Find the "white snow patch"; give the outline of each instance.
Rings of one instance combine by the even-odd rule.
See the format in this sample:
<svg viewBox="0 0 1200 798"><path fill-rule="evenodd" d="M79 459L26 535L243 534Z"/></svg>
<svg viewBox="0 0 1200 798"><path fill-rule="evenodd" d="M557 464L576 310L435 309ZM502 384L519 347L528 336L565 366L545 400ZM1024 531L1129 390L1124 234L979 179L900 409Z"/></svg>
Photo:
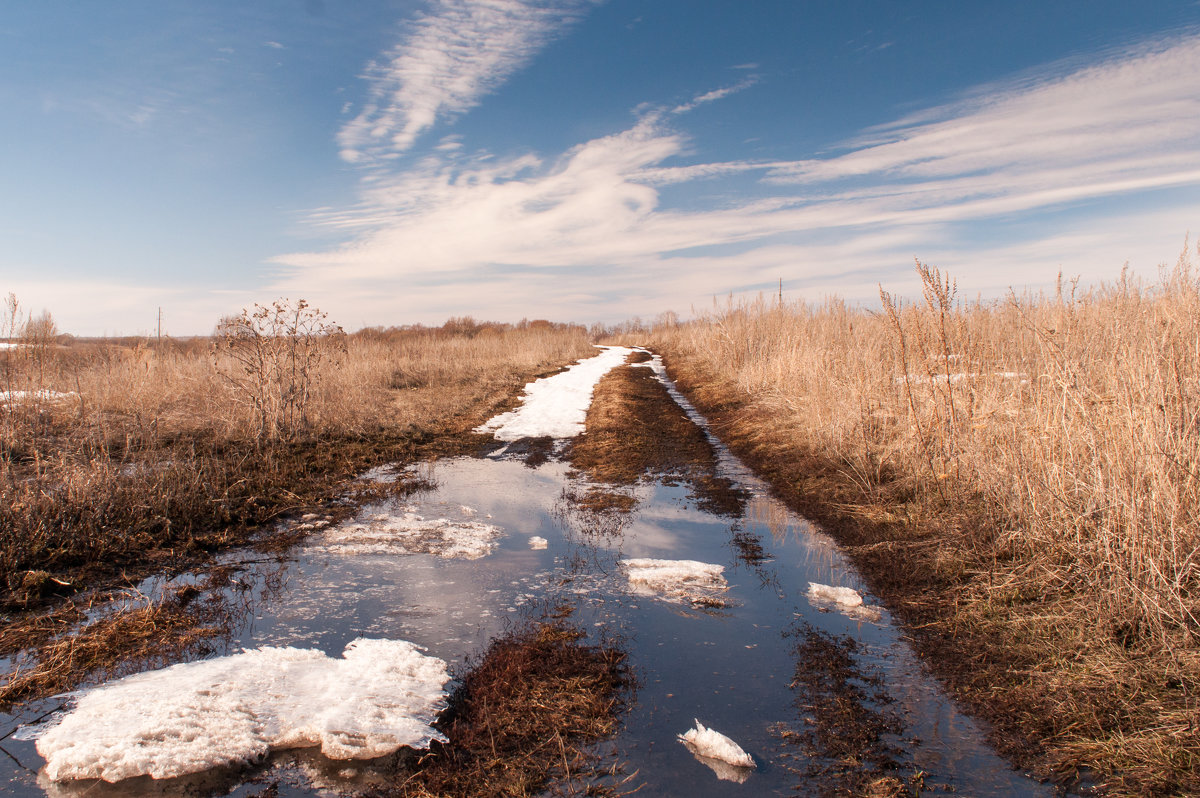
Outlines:
<svg viewBox="0 0 1200 798"><path fill-rule="evenodd" d="M835 603L847 607L857 607L863 605L863 599L860 593L850 587L832 586L810 582L808 589L808 595L810 599Z"/></svg>
<svg viewBox="0 0 1200 798"><path fill-rule="evenodd" d="M512 411L498 415L476 428L477 432L486 433L491 432L497 440L510 442L527 437L549 436L555 438L575 437L584 431L584 421L597 382L611 369L622 364L633 349L626 347L598 347L604 351L597 356L580 361L563 372L526 385L521 405Z"/></svg>
<svg viewBox="0 0 1200 798"><path fill-rule="evenodd" d="M687 602L698 605L721 607L725 606L725 599L719 594L728 589L728 584L723 576L724 566L689 560L643 559L624 559L620 563L625 572L632 590L643 595L658 595L672 601Z"/></svg>
<svg viewBox="0 0 1200 798"><path fill-rule="evenodd" d="M694 727L678 737L699 759L714 770L719 777L727 780L744 781L746 769L754 769L756 766L752 757L748 754L733 740L711 728L706 727L696 718ZM723 772L715 764L717 763L743 770L741 774Z"/></svg>
<svg viewBox="0 0 1200 798"><path fill-rule="evenodd" d="M947 382L954 383L991 376L1001 379L1016 380L1024 380L1027 375L1021 372L993 372L989 374L974 372L964 372L960 373L936 374L932 376L925 374L909 374L905 376L898 376L894 378L894 384L903 384L907 382L915 384L933 384Z"/></svg>
<svg viewBox="0 0 1200 798"><path fill-rule="evenodd" d="M548 545L547 539L539 536L533 536L529 538L529 544L532 549L537 550L546 549Z"/></svg>
<svg viewBox="0 0 1200 798"><path fill-rule="evenodd" d="M430 725L445 705L445 686L449 679L446 663L406 641L359 639L350 643L339 660L312 649L269 647L134 675L83 693L72 710L39 737L35 747L46 760L44 773L50 780L97 779L113 782L142 775L165 779L219 767L261 760L272 749L320 746L322 754L334 759L371 759L407 746L420 750L445 737Z"/></svg>
<svg viewBox="0 0 1200 798"><path fill-rule="evenodd" d="M877 608L865 605L861 594L849 587L837 587L810 582L808 589L809 602L818 607L837 610L854 619L878 622L881 618L881 613Z"/></svg>
<svg viewBox="0 0 1200 798"><path fill-rule="evenodd" d="M27 400L47 402L63 401L77 396L76 392L60 392L44 389L32 391L0 391L0 404L10 404Z"/></svg>
<svg viewBox="0 0 1200 798"><path fill-rule="evenodd" d="M326 530L317 545L345 554L431 554L445 558L474 560L489 555L496 547L503 530L496 525L470 520L439 518L426 518L406 508L395 514L377 513L365 519L344 523Z"/></svg>

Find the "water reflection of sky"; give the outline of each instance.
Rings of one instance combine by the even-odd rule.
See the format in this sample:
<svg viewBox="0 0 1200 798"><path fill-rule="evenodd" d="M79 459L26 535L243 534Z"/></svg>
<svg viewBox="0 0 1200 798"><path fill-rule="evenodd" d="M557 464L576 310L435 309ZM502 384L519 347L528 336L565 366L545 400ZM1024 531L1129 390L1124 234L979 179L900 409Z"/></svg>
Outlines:
<svg viewBox="0 0 1200 798"><path fill-rule="evenodd" d="M562 498L571 481L564 464L552 461L533 469L516 459L442 460L433 471L437 489L363 508L349 524L392 512L475 519L502 529L492 553L480 559L341 551L318 533L281 563L258 555L234 554L230 561L249 561L235 577L251 597L247 619L230 648L288 644L338 653L355 637L408 639L459 665L508 624L547 605L569 604L582 627L618 634L642 683L614 746L644 786L640 795L678 795L682 783L697 798L743 790L750 794L793 794L798 779L780 765L784 751L771 726L800 721L788 686L795 669L790 631L800 619L833 634L849 634L859 641L866 659L884 670L888 688L909 725L904 738L920 738L910 760L936 781L954 783L959 793L976 796L1049 794L988 753L974 724L956 711L901 641L885 612L875 624L812 607L805 594L809 582L863 587L830 540L756 489L741 519L722 518L699 510L683 486L640 486L639 505L631 516L580 513ZM697 608L631 593L617 564L623 558L694 559L726 566L728 607L716 609ZM719 779L675 740L697 718L731 737L756 758L760 767L743 784ZM339 785L341 767L319 767L321 787L309 787L300 767L312 770L312 757L277 756L271 762L288 783L281 795L315 794ZM41 795L31 776L12 767L4 776L14 794ZM762 557L750 562L731 541L736 532L762 547ZM30 744L16 742L22 759L38 765ZM128 785L122 794L144 794L163 785ZM366 769L340 783L347 788L359 784ZM546 549L529 548L533 535L547 539Z"/></svg>

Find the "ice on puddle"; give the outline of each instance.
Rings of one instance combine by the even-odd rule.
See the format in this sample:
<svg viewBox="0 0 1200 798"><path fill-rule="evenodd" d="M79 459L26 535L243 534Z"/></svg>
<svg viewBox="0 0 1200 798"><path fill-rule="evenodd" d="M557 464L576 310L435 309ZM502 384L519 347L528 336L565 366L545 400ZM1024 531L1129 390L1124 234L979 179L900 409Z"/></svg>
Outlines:
<svg viewBox="0 0 1200 798"><path fill-rule="evenodd" d="M810 582L808 589L808 596L812 599L835 603L847 607L856 607L864 605L862 597L856 590L846 587L837 587Z"/></svg>
<svg viewBox="0 0 1200 798"><path fill-rule="evenodd" d="M865 605L861 594L849 587L837 587L811 582L808 588L808 596L811 603L819 607L825 607L835 609L852 618L876 622L880 621L881 615L877 608Z"/></svg>
<svg viewBox="0 0 1200 798"><path fill-rule="evenodd" d="M546 549L548 545L547 539L539 536L533 536L529 538L530 548L536 550Z"/></svg>
<svg viewBox="0 0 1200 798"><path fill-rule="evenodd" d="M740 782L744 782L750 771L756 767L753 758L748 754L733 740L711 728L706 727L696 718L694 727L678 737L699 760L711 768L720 779Z"/></svg>
<svg viewBox="0 0 1200 798"><path fill-rule="evenodd" d="M621 565L634 593L659 595L669 600L688 602L696 605L721 607L725 606L725 601L720 594L728 589L728 583L723 576L724 566L689 560L623 559Z"/></svg>
<svg viewBox="0 0 1200 798"><path fill-rule="evenodd" d="M393 514L376 513L361 521L345 523L327 530L317 545L322 545L330 550L348 554L432 554L440 557L472 560L488 556L496 547L503 530L494 525L475 521L440 518L428 519L408 509Z"/></svg>
<svg viewBox="0 0 1200 798"><path fill-rule="evenodd" d="M72 710L39 737L35 746L46 761L44 773L50 780L97 779L113 782L142 775L169 778L263 759L271 749L319 746L323 754L334 759L369 759L385 755L405 746L425 750L432 740L446 740L431 724L445 704L445 686L449 679L446 663L406 641L359 639L348 644L342 658L332 658L317 650L269 647L134 675L83 693Z"/></svg>
<svg viewBox="0 0 1200 798"><path fill-rule="evenodd" d="M555 438L574 437L583 432L585 418L596 383L611 369L622 364L633 349L626 347L600 347L603 351L598 355L581 361L562 372L526 385L521 405L514 410L495 416L476 429L477 433L492 433L497 440L511 442L522 438L548 436Z"/></svg>

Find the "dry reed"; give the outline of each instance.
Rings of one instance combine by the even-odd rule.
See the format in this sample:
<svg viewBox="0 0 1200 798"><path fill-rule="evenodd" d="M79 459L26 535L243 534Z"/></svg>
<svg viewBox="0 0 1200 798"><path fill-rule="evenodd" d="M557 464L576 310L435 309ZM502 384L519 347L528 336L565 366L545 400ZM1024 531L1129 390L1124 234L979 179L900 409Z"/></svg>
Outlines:
<svg viewBox="0 0 1200 798"><path fill-rule="evenodd" d="M940 619L936 634L965 639L999 636L988 657L1008 647L1006 683L1029 678L1026 712L1052 711L1039 691L1062 696L1064 717L1023 722L1053 753L1051 765L1091 767L1110 776L1113 789L1167 793L1193 784L1200 743L1194 694L1200 685L1200 282L1188 250L1151 285L1124 274L1116 282L1085 289L1061 281L1053 293L1011 295L1000 302L961 302L953 281L933 267L917 264L925 295L917 302L903 302L881 291L882 313L852 308L834 298L819 305L760 300L728 305L691 324L662 324L642 338L668 354L670 367L709 412L732 411L729 429L757 447L761 459L777 455L776 485L786 493L804 480L803 463L818 463L839 487L823 511L855 519L916 551L938 578L915 588L954 593L930 599L954 606ZM1116 690L1124 703L1083 720L1085 696ZM1153 763L1130 764L1156 747Z"/></svg>

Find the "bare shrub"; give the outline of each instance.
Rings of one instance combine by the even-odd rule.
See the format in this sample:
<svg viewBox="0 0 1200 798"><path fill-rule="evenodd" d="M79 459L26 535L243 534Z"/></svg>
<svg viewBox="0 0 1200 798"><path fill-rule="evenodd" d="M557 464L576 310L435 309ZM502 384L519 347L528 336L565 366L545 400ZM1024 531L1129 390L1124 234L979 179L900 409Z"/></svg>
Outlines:
<svg viewBox="0 0 1200 798"><path fill-rule="evenodd" d="M315 385L321 380L321 365L345 350L344 333L341 327L327 320L327 314L309 306L304 299L293 304L284 298L265 306L256 304L253 311L244 308L240 315L223 319L218 325L215 347L232 361L234 368L220 372L235 387L238 398L250 407L257 424L256 433L259 439L292 439L309 427L308 408Z"/></svg>

